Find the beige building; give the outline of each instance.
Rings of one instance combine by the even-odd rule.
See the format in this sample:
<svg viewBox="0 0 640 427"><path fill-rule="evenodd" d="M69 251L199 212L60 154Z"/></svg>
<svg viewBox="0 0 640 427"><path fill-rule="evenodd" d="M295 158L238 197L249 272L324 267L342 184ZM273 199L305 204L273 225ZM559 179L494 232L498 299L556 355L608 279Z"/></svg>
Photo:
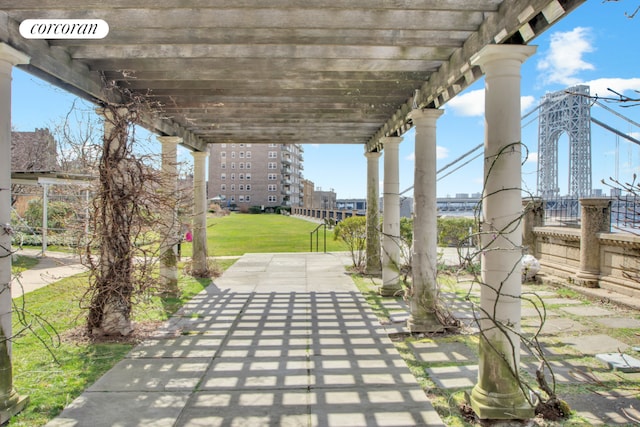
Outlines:
<svg viewBox="0 0 640 427"><path fill-rule="evenodd" d="M242 211L248 211L251 206L259 206L267 209L282 206L302 206L303 200L303 147L298 144L210 144L208 192L208 199L221 197L223 207L236 208Z"/></svg>

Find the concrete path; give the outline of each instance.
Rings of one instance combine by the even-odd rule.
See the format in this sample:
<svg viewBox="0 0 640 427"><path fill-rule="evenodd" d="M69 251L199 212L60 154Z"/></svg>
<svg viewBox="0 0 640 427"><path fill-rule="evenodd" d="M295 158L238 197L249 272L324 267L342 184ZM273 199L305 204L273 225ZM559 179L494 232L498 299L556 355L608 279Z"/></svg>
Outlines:
<svg viewBox="0 0 640 427"><path fill-rule="evenodd" d="M81 264L79 256L71 253L55 252L50 251L42 258L40 250L32 249L21 249L16 252L16 255L22 255L32 257L38 257L39 261L36 266L22 272L12 278L11 287L11 294L12 298L17 298L27 293L48 285L61 279L86 271L86 268Z"/></svg>
<svg viewBox="0 0 640 427"><path fill-rule="evenodd" d="M376 318L344 269L351 261L342 254L246 254L209 287L194 298L159 332L163 335L141 344L67 407L48 427L93 426L422 426L440 426L444 425Z"/></svg>

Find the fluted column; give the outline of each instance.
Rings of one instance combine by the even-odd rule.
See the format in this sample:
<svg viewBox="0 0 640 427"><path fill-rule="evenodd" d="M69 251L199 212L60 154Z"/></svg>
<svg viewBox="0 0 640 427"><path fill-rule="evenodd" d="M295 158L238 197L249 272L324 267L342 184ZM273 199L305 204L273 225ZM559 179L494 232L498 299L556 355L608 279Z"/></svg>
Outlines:
<svg viewBox="0 0 640 427"><path fill-rule="evenodd" d="M194 199L193 222L193 246L192 269L192 274L197 277L208 277L210 273L208 267L208 257L206 227L207 201L206 188L206 162L209 152L191 152L194 159L194 174L193 195Z"/></svg>
<svg viewBox="0 0 640 427"><path fill-rule="evenodd" d="M536 51L535 46L507 45L488 45L471 61L481 67L485 75L485 123L483 217L481 236L481 275L482 279L479 321L480 332L479 377L471 396L472 408L481 419L525 419L534 416L534 410L526 399L514 374L518 372L520 355L521 296L521 285L522 229L521 168L520 71L522 63Z"/></svg>
<svg viewBox="0 0 640 427"><path fill-rule="evenodd" d="M160 252L160 285L163 293L178 295L177 246L179 242L181 230L177 212L177 197L178 185L177 162L177 145L182 142L182 137L170 136L161 136L157 138L161 145L162 190L164 202L163 206L161 230L162 234Z"/></svg>
<svg viewBox="0 0 640 427"><path fill-rule="evenodd" d="M375 275L381 273L381 254L379 224L379 208L378 204L379 194L379 171L378 173L380 152L366 152L365 155L367 159L367 200L366 223L366 263L365 270L367 274Z"/></svg>
<svg viewBox="0 0 640 427"><path fill-rule="evenodd" d="M442 330L442 326L436 315L436 308L438 301L437 268L437 204L436 181L436 121L443 114L443 110L433 109L413 110L409 115L413 122L416 130L415 139L414 202L413 225L412 264L412 290L410 300L410 316L408 320L408 327L413 332L433 332Z"/></svg>
<svg viewBox="0 0 640 427"><path fill-rule="evenodd" d="M382 296L398 296L402 289L401 277L399 269L401 262L400 212L399 187L399 145L402 141L402 137L383 137L382 141L384 148L384 173L383 196L383 218L382 273L383 284L379 291Z"/></svg>
<svg viewBox="0 0 640 427"><path fill-rule="evenodd" d="M12 364L12 344L8 337L12 337L11 259L11 199L10 195L11 181L11 78L13 65L29 63L29 57L5 44L0 42L0 425L4 423L24 408L28 402L28 398L18 395L13 387Z"/></svg>

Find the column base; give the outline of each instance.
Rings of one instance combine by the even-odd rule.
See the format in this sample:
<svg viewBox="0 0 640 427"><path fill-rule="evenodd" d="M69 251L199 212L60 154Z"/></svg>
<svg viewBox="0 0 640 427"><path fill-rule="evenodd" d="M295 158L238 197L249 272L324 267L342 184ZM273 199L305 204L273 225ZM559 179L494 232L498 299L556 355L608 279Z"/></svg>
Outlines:
<svg viewBox="0 0 640 427"><path fill-rule="evenodd" d="M432 315L427 316L418 318L412 315L411 314L407 322L407 326L411 333L437 333L442 332L445 330L444 326L440 323L436 317Z"/></svg>
<svg viewBox="0 0 640 427"><path fill-rule="evenodd" d="M473 389L470 398L470 403L477 416L481 419L514 420L525 420L535 417L535 408L530 405L523 396L521 390L515 393L505 394L487 392L477 385Z"/></svg>
<svg viewBox="0 0 640 427"><path fill-rule="evenodd" d="M599 281L600 277L598 273L595 273L587 271L578 271L575 276L574 280L576 284L584 287L593 288L599 288Z"/></svg>
<svg viewBox="0 0 640 427"><path fill-rule="evenodd" d="M7 400L3 402L3 404L0 408L0 425L2 425L12 418L14 416L19 413L25 408L29 401L29 396L19 396L13 389L11 393Z"/></svg>
<svg viewBox="0 0 640 427"><path fill-rule="evenodd" d="M392 284L383 284L378 290L379 295L386 297L392 297L403 296L404 292L402 285L399 283Z"/></svg>

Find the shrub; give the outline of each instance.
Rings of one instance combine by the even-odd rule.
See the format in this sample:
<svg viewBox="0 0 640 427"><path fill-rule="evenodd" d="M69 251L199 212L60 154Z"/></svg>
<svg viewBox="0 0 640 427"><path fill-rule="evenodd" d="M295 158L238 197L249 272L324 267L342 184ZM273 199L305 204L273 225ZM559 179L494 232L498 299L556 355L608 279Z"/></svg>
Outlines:
<svg viewBox="0 0 640 427"><path fill-rule="evenodd" d="M335 226L334 235L334 240L342 240L347 246L351 255L354 269L363 269L365 261L366 233L366 217L355 216L347 218L341 221Z"/></svg>
<svg viewBox="0 0 640 427"><path fill-rule="evenodd" d="M438 227L438 245L442 247L451 247L468 246L469 242L470 232L475 233L477 232L477 226L476 222L473 218L457 217L441 217L437 219ZM475 240L471 243L475 245Z"/></svg>

